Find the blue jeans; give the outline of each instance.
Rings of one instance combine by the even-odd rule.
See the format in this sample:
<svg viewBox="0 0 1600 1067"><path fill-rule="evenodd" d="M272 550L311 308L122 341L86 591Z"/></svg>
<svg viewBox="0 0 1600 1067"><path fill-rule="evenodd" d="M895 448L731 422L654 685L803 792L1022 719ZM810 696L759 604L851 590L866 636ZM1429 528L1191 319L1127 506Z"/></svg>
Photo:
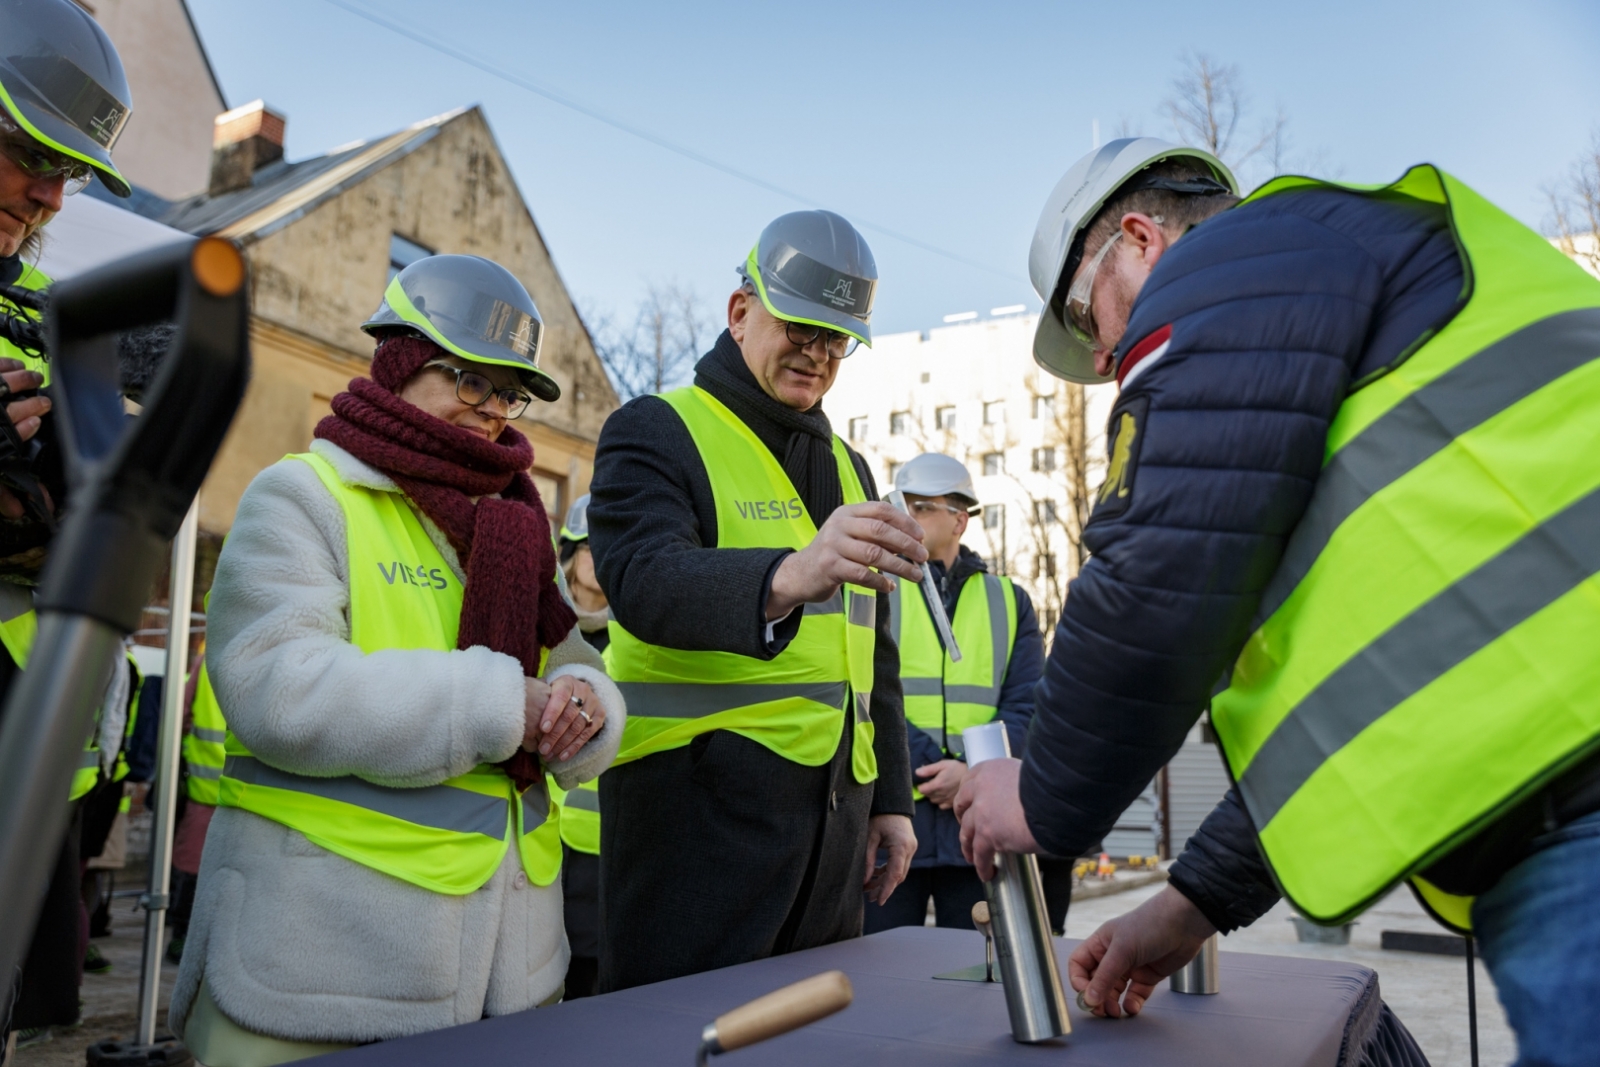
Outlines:
<svg viewBox="0 0 1600 1067"><path fill-rule="evenodd" d="M1519 1056L1515 1067L1562 1067L1600 1064L1600 811L1578 819L1535 841L1536 852L1510 871L1473 905L1473 922L1481 953L1518 1040Z"/></svg>

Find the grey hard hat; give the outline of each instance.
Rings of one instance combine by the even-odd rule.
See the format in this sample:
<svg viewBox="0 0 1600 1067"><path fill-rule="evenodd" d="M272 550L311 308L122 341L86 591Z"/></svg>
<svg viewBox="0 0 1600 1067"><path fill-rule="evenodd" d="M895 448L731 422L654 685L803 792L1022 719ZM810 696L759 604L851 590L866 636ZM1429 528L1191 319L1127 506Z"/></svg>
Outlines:
<svg viewBox="0 0 1600 1067"><path fill-rule="evenodd" d="M770 222L737 272L753 285L767 310L778 319L828 327L871 345L870 320L877 279L875 260L863 236L840 215L823 209L788 213Z"/></svg>
<svg viewBox="0 0 1600 1067"><path fill-rule="evenodd" d="M894 487L904 493L924 497L948 496L966 500L970 509L980 505L970 474L964 464L950 456L938 453L924 453L903 464L895 474Z"/></svg>
<svg viewBox="0 0 1600 1067"><path fill-rule="evenodd" d="M587 540L589 536L587 517L587 510L591 495L586 493L576 499L569 509L559 535L561 539L574 542Z"/></svg>
<svg viewBox="0 0 1600 1067"><path fill-rule="evenodd" d="M1089 385L1112 380L1095 372L1093 351L1067 326L1062 317L1062 292L1081 260L1084 234L1104 204L1151 166L1166 159L1191 158L1211 171L1216 180L1175 183L1152 179L1147 187L1193 186L1174 190L1199 194L1238 193L1238 185L1230 170L1210 152L1151 137L1114 139L1078 160L1056 185L1041 213L1030 249L1029 266L1032 283L1045 305L1041 312L1034 340L1035 361L1056 377Z"/></svg>
<svg viewBox="0 0 1600 1067"><path fill-rule="evenodd" d="M111 192L120 197L130 196L131 187L112 162L111 151L131 112L132 100L121 60L109 37L90 14L70 0L0 0L0 104L20 129L50 149L91 166Z"/></svg>
<svg viewBox="0 0 1600 1067"><path fill-rule="evenodd" d="M538 350L544 326L537 308L522 283L504 267L485 258L468 255L435 255L420 259L404 269L389 283L379 307L361 328L374 336L398 329L418 332L450 352L470 361L515 367L531 391L542 400L555 401L561 396L558 383L540 368Z"/></svg>

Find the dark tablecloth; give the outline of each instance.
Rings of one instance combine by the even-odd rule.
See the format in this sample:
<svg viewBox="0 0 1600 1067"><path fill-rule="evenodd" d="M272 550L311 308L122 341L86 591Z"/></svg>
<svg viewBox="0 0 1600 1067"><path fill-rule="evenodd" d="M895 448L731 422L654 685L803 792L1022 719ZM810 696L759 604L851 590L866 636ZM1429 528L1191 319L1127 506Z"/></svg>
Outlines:
<svg viewBox="0 0 1600 1067"><path fill-rule="evenodd" d="M1355 1065L1376 1021L1379 1003L1376 972L1350 964L1225 952L1221 956L1221 993L1209 996L1177 995L1162 986L1135 1020L1094 1019L1071 1007L1073 1033L1059 1042L1030 1046L1013 1043L1000 986L932 979L934 975L983 961L982 938L974 932L926 928L899 928L860 939L321 1057L318 1067L463 1067L481 1064L543 1064L612 1067L692 1064L702 1028L719 1014L791 982L830 969L844 970L856 990L853 1006L808 1028L714 1059L716 1063L842 1067L929 1067L1058 1062L1076 1067L1236 1067L1240 1065ZM1063 975L1074 940L1057 940Z"/></svg>

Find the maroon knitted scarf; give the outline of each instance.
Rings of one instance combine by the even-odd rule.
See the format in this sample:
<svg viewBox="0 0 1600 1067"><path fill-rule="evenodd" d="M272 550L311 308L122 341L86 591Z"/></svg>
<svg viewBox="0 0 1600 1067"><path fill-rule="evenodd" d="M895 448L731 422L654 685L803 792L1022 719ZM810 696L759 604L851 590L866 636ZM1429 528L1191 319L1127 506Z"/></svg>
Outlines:
<svg viewBox="0 0 1600 1067"><path fill-rule="evenodd" d="M457 648L482 645L518 659L527 678L539 675L541 652L565 639L577 621L575 612L564 601L553 578L557 566L548 516L528 472L533 460L532 446L522 434L508 425L494 443L429 414L395 395L424 364L447 353L429 341L415 336L391 336L380 343L372 359L372 378L356 378L331 403L333 414L319 421L315 433L389 476L441 530L457 553L466 578ZM502 764L521 790L542 776L537 755L520 750Z"/></svg>

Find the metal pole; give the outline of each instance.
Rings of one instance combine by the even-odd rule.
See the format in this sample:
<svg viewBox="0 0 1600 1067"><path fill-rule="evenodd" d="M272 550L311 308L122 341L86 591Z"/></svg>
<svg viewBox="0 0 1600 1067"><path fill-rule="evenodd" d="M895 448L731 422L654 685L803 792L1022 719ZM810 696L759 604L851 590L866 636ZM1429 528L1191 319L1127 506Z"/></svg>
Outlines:
<svg viewBox="0 0 1600 1067"><path fill-rule="evenodd" d="M170 874L181 747L183 732L182 703L186 682L199 501L196 496L173 542L171 561L170 616L155 787L155 802L149 861L149 886L145 902L147 910L138 1010L136 1044L143 1046L154 1044L160 995L161 969L164 952L165 912L169 906Z"/></svg>

